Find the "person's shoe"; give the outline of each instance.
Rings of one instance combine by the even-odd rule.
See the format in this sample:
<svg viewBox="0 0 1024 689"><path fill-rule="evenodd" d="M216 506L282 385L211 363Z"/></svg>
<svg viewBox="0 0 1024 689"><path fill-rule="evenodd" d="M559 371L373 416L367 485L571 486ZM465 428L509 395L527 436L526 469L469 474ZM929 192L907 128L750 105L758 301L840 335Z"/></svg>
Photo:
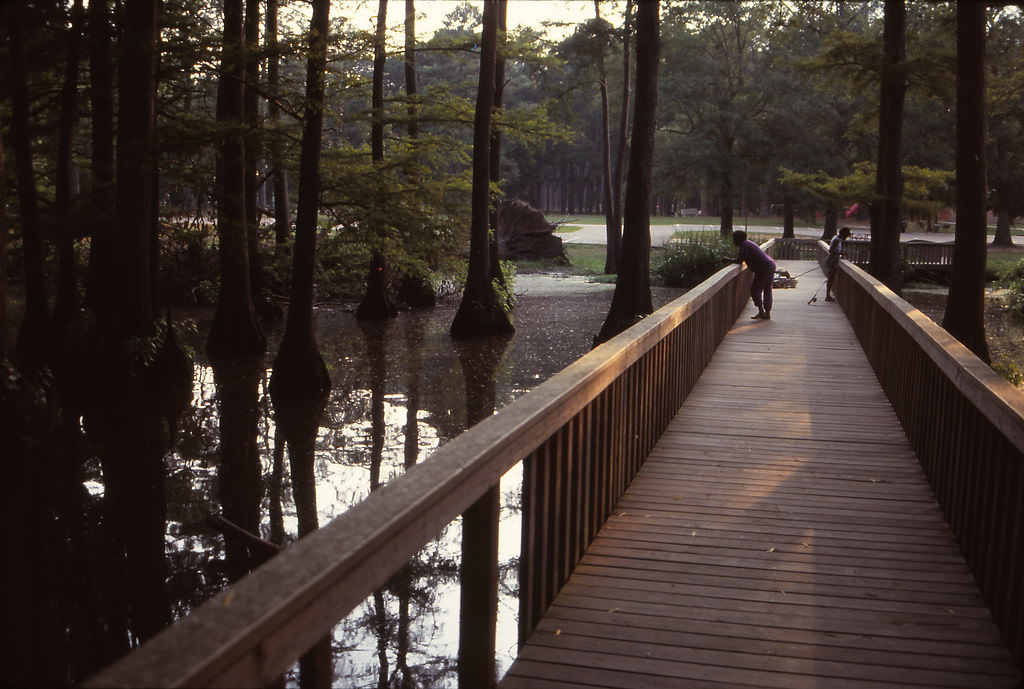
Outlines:
<svg viewBox="0 0 1024 689"><path fill-rule="evenodd" d="M829 296L828 295L825 299L826 302L834 302L836 298Z"/></svg>

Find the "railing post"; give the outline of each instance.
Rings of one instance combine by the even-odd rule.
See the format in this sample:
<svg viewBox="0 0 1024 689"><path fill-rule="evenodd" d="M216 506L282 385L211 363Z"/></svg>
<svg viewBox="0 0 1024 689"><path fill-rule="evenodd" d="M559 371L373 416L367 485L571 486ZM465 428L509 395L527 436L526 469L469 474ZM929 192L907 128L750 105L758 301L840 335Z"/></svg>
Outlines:
<svg viewBox="0 0 1024 689"><path fill-rule="evenodd" d="M458 664L460 689L493 689L496 681L495 654L498 598L498 529L500 498L500 485L494 485L462 515L462 552L460 610L460 635Z"/></svg>

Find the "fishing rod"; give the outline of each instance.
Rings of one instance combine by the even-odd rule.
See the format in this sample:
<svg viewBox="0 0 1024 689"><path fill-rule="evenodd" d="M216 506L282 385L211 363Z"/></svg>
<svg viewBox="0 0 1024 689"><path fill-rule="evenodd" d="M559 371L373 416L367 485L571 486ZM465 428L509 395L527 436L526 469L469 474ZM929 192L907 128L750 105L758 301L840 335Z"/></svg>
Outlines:
<svg viewBox="0 0 1024 689"><path fill-rule="evenodd" d="M807 303L807 304L811 304L817 302L817 296L820 291L822 286L827 283L827 277L819 286Z"/></svg>

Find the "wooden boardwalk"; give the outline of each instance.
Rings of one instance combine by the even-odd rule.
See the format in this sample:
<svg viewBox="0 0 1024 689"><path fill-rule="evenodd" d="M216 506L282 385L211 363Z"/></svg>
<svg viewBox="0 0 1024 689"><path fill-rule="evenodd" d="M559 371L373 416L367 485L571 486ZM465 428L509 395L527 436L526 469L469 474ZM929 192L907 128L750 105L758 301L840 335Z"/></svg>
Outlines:
<svg viewBox="0 0 1024 689"><path fill-rule="evenodd" d="M1021 677L1003 644L897 420L837 303L825 303L821 272L816 269L800 278L798 288L776 290L773 321L749 321L753 306L740 318L600 534L501 682L503 689L571 687L844 689L849 688L939 687L1016 688ZM795 276L813 267L814 263L779 262ZM819 286L818 302L807 303Z"/></svg>

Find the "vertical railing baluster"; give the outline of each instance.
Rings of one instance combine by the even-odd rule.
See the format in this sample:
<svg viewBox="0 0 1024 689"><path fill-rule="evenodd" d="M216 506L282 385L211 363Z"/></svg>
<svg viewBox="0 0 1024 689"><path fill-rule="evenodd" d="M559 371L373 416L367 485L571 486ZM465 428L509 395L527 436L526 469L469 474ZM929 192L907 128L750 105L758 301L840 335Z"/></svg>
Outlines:
<svg viewBox="0 0 1024 689"><path fill-rule="evenodd" d="M527 634L535 625L539 610L538 596L541 588L536 574L543 569L543 549L540 545L538 523L541 504L538 493L540 489L538 449L523 459L523 479L521 493L521 531L519 573L519 619L518 642L520 646L525 643Z"/></svg>
<svg viewBox="0 0 1024 689"><path fill-rule="evenodd" d="M500 488L496 483L462 515L462 558L460 596L460 633L458 663L459 689L491 689L496 683L495 648L498 595L498 528L500 501Z"/></svg>

